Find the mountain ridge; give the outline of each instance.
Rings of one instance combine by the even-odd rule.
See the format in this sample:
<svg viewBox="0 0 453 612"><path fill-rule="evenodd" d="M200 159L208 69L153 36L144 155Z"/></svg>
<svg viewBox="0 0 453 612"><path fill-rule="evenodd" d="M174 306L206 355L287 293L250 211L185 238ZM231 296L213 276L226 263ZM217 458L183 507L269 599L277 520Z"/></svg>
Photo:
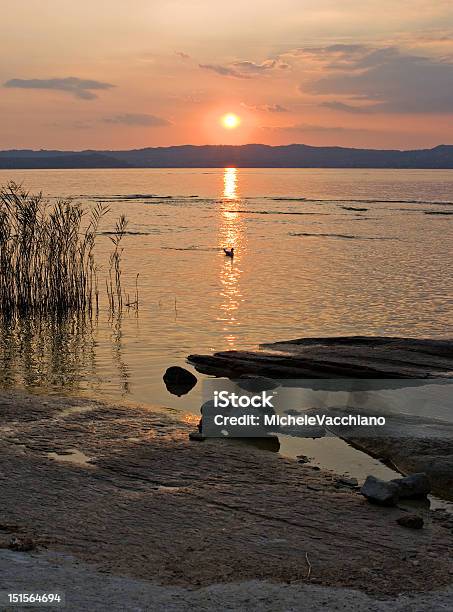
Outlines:
<svg viewBox="0 0 453 612"><path fill-rule="evenodd" d="M100 150L88 149L80 151L54 150L13 149L0 151L0 169L129 168L209 168L230 166L247 168L272 167L279 168L350 168L453 169L453 145L441 144L429 149L366 149L335 146L321 147L302 144L278 145L251 144L242 145L180 145L165 147L147 147L139 149L119 150Z"/></svg>

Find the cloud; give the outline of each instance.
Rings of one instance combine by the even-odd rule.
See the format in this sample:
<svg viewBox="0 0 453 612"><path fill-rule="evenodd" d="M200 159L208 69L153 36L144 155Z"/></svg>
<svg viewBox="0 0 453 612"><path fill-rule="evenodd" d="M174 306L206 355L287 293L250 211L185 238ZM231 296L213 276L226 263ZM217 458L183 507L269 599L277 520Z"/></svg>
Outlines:
<svg viewBox="0 0 453 612"><path fill-rule="evenodd" d="M328 133L337 132L363 131L337 126L327 126L311 124L306 124L302 123L298 124L283 126L263 126L262 129L275 132L291 133L296 132L330 132Z"/></svg>
<svg viewBox="0 0 453 612"><path fill-rule="evenodd" d="M15 78L5 82L3 86L9 88L33 89L48 90L55 90L69 93L78 99L91 100L97 97L92 90L105 90L114 87L112 84L94 80L82 79L75 77L68 77L66 78L38 79L25 79Z"/></svg>
<svg viewBox="0 0 453 612"><path fill-rule="evenodd" d="M179 57L185 60L187 60L191 58L191 56L190 55L186 53L181 51L178 51L174 53Z"/></svg>
<svg viewBox="0 0 453 612"><path fill-rule="evenodd" d="M216 64L199 64L200 68L213 71L222 76L226 76L243 79L248 79L276 69L286 69L290 67L287 63L279 59L270 59L259 63L247 60L235 61L226 65Z"/></svg>
<svg viewBox="0 0 453 612"><path fill-rule="evenodd" d="M265 72L276 68L285 69L290 65L277 59L264 60L266 61L261 63L257 63L250 61L237 61L232 64L237 70L243 74L248 74L252 75L264 73Z"/></svg>
<svg viewBox="0 0 453 612"><path fill-rule="evenodd" d="M374 48L361 45L334 45L314 52L315 57L323 64L322 77L310 80L301 86L302 91L320 95L340 96L344 99L323 102L323 106L336 110L353 113L453 113L453 63L451 59L428 57L402 51L395 47Z"/></svg>
<svg viewBox="0 0 453 612"><path fill-rule="evenodd" d="M356 106L348 104L338 101L333 101L329 102L323 102L320 106L331 109L332 110L336 110L349 113L358 114L363 114L369 112L366 106Z"/></svg>
<svg viewBox="0 0 453 612"><path fill-rule="evenodd" d="M53 122L44 124L45 126L58 129L66 129L83 130L92 129L94 126L93 122L81 120L71 121Z"/></svg>
<svg viewBox="0 0 453 612"><path fill-rule="evenodd" d="M237 70L231 67L214 64L199 64L200 68L212 71L220 75L243 79L250 78L249 76L242 74Z"/></svg>
<svg viewBox="0 0 453 612"><path fill-rule="evenodd" d="M245 103L241 103L241 107L254 111L260 111L274 113L282 113L289 112L287 108L279 104L273 104L253 105L249 105Z"/></svg>
<svg viewBox="0 0 453 612"><path fill-rule="evenodd" d="M131 126L156 127L163 127L170 126L171 122L164 118L150 114L121 113L113 116L104 118L104 123L128 125Z"/></svg>
<svg viewBox="0 0 453 612"><path fill-rule="evenodd" d="M298 48L290 51L285 54L293 57L308 56L321 56L328 57L336 54L353 56L356 55L362 55L364 51L368 51L369 46L359 43L349 44L337 43L332 45L313 47Z"/></svg>

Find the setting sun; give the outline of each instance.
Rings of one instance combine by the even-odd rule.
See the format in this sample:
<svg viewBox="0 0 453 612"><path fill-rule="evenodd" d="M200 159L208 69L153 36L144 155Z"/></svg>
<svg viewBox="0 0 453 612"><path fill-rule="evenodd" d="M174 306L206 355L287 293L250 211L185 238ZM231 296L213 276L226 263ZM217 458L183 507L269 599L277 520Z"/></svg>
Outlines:
<svg viewBox="0 0 453 612"><path fill-rule="evenodd" d="M221 118L221 122L224 127L228 129L233 129L239 126L241 122L241 120L236 114L232 113L228 113Z"/></svg>

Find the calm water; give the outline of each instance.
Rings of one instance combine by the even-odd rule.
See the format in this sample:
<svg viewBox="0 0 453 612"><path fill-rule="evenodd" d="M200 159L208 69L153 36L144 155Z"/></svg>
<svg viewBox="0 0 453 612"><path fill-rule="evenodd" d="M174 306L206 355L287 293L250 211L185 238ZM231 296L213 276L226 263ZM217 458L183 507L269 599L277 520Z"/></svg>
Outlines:
<svg viewBox="0 0 453 612"><path fill-rule="evenodd" d="M453 250L453 171L243 169L0 171L0 184L12 179L51 198L71 196L89 206L100 200L107 202L111 210L100 231L112 231L115 218L124 212L129 219L129 233L124 240L124 284L133 294L135 274L139 272L140 312L125 313L121 320L109 321L105 311L91 327L78 326L72 321L61 322L57 334L54 327L37 329L30 323L2 332L0 350L4 386L22 385L45 392L86 392L166 405L188 412L197 412L200 396L197 390L181 400L169 394L162 383L162 373L171 364L182 364L189 353L253 346L260 342L306 336L356 334L389 334L414 336L453 337L451 254ZM104 262L111 247L107 234L99 236L99 258ZM224 257L221 248L234 245L237 251L234 262Z"/></svg>
<svg viewBox="0 0 453 612"><path fill-rule="evenodd" d="M0 330L0 384L5 387L24 387L35 392L81 394L151 403L178 410L184 419L196 422L201 399L201 384L181 399L169 394L162 382L162 374L169 365L184 364L187 354L253 346L259 343L305 336L359 334L453 337L453 282L450 262L453 249L453 171L241 169L20 171L0 171L0 184L12 179L51 198L70 196L89 207L102 200L112 209L103 224L97 248L99 261L105 265L112 246L108 236L121 212L129 217L129 232L124 241L123 284L133 295L136 276L139 272L140 310L110 321L105 307L96 320L84 325L80 321L26 322ZM386 478L394 472L334 437L311 440L280 436L281 452L287 455L308 454L321 466L361 478L370 473ZM223 257L223 246L235 246L235 261Z"/></svg>

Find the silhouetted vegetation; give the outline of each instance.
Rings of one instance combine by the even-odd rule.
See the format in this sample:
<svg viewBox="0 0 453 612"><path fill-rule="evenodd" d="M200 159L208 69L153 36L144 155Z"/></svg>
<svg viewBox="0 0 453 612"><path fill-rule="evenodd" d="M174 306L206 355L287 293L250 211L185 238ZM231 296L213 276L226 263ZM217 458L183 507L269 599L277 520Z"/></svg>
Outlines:
<svg viewBox="0 0 453 612"><path fill-rule="evenodd" d="M99 223L108 210L101 202L88 212L81 205L69 200L61 200L51 203L40 194L32 194L12 181L0 189L0 310L3 315L22 314L29 312L47 314L51 313L88 312L99 309L98 267L95 261L94 250ZM122 215L117 224L115 233L111 238L114 244L107 283L108 300L111 310L121 310L123 304L120 267L122 250L120 245L128 222ZM138 308L138 295L134 306Z"/></svg>

